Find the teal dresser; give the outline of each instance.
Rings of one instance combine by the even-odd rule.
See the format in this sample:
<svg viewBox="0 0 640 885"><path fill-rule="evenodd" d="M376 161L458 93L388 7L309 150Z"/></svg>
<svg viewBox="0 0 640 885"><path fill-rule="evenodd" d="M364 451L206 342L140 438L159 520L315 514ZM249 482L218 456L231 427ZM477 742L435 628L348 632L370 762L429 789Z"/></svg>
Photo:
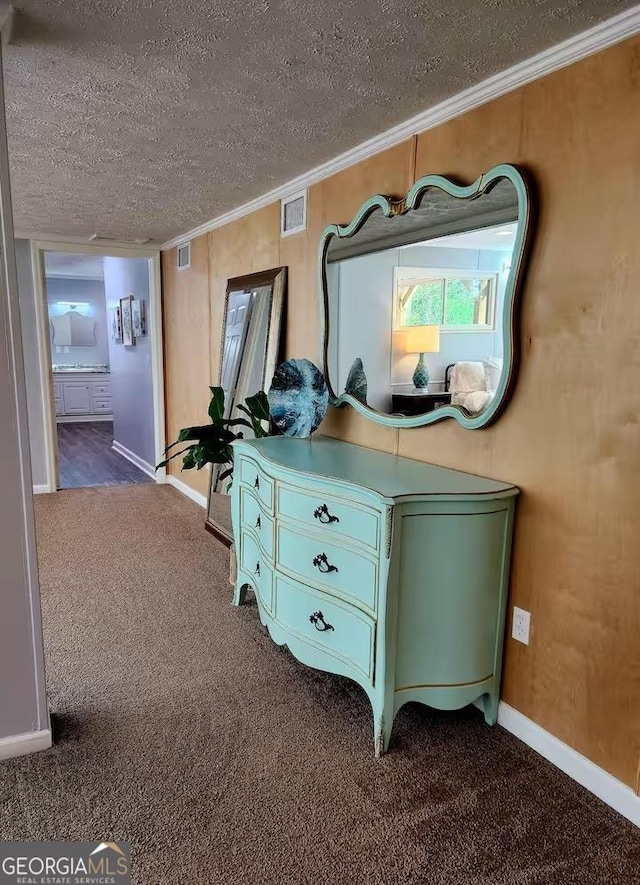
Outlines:
<svg viewBox="0 0 640 885"><path fill-rule="evenodd" d="M514 486L325 438L297 439L273 437L234 443L233 528L236 541L237 573L234 604L241 605L249 588L254 591L261 620L276 643L285 645L306 665L352 678L365 690L373 707L375 754L386 751L396 713L406 703L414 700L439 709L456 709L482 698L485 720L492 725L497 717L515 499L519 491Z"/></svg>

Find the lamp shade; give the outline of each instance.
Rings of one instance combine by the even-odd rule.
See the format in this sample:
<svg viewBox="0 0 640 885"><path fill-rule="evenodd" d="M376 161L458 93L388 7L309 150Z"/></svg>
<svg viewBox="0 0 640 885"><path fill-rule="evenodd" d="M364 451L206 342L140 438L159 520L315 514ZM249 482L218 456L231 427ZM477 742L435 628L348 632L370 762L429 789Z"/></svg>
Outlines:
<svg viewBox="0 0 640 885"><path fill-rule="evenodd" d="M409 327L405 333L405 353L432 353L439 352L440 348L440 331L439 326L434 325Z"/></svg>

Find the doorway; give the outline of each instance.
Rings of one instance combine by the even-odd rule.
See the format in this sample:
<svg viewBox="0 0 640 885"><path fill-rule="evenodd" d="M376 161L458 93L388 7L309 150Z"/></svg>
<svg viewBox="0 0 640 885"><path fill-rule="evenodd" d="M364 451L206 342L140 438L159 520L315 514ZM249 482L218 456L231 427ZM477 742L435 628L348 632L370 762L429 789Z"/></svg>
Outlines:
<svg viewBox="0 0 640 885"><path fill-rule="evenodd" d="M159 481L164 481L164 471L154 472L165 446L159 256L156 252L31 242L31 259L38 330L38 356L42 389L43 450L47 481L38 491Z"/></svg>

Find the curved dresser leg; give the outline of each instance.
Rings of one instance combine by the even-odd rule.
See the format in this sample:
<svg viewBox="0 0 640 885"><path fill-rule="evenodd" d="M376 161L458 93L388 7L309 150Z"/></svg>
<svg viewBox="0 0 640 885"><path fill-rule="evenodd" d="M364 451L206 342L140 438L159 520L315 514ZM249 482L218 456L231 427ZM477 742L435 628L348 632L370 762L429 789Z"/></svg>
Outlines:
<svg viewBox="0 0 640 885"><path fill-rule="evenodd" d="M391 716L385 717L384 713L379 715L374 712L374 741L375 757L378 758L388 750L393 724Z"/></svg>
<svg viewBox="0 0 640 885"><path fill-rule="evenodd" d="M250 585L247 583L242 584L238 583L235 589L233 599L233 606L239 606L245 603L246 599L247 590L250 589Z"/></svg>
<svg viewBox="0 0 640 885"><path fill-rule="evenodd" d="M483 705L485 722L489 725L496 725L498 717L499 693L495 692L490 693L486 693L483 697Z"/></svg>

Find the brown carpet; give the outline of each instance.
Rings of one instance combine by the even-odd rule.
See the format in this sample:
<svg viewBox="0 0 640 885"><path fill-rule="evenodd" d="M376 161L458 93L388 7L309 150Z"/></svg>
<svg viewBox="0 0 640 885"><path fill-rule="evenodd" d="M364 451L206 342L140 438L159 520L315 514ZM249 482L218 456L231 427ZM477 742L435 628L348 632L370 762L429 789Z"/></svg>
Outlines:
<svg viewBox="0 0 640 885"><path fill-rule="evenodd" d="M50 700L59 725L58 743L51 751L0 764L0 833L3 839L131 840L135 882L139 885L325 885L501 885L599 885L640 883L639 831L499 727L488 728L475 708L448 715L409 705L397 718L390 752L377 762L373 755L371 710L363 692L350 681L309 670L271 642L260 625L254 603L238 610L231 607L225 548L203 529L203 511L169 487L143 485L68 491L37 498L42 589Z"/></svg>

